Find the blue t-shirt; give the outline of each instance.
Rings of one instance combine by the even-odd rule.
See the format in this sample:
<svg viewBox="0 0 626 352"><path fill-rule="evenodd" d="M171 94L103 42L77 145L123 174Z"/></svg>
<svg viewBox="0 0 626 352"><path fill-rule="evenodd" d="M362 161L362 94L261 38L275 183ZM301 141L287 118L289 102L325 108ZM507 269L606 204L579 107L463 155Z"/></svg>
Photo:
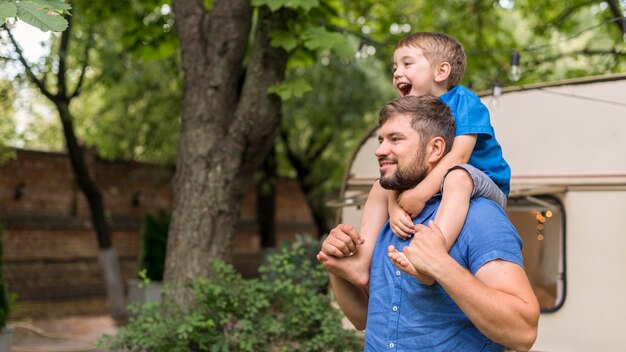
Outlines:
<svg viewBox="0 0 626 352"><path fill-rule="evenodd" d="M421 283L415 278L400 271L392 263L387 254L388 245L393 245L401 251L411 240L402 240L394 235L387 224L378 237L372 259L370 274L370 292L365 339L365 351L375 352L386 351L504 351L504 347L490 340L479 331L438 283L428 286ZM522 266L521 239L501 208L492 201L482 198L476 198L471 200L466 222L458 238L449 253L460 265L474 274L485 264L496 259L506 260ZM440 202L440 197L435 197L428 202L422 212L413 222L426 224L433 219Z"/></svg>
<svg viewBox="0 0 626 352"><path fill-rule="evenodd" d="M458 85L453 88L444 94L439 98L450 107L454 117L456 125L456 136L467 134L477 134L477 139L476 144L469 159L468 163L479 169L492 179L505 195L509 195L511 171L509 166L503 157L502 150L496 139L494 130L491 125L489 112L487 108L474 93L462 85Z"/></svg>

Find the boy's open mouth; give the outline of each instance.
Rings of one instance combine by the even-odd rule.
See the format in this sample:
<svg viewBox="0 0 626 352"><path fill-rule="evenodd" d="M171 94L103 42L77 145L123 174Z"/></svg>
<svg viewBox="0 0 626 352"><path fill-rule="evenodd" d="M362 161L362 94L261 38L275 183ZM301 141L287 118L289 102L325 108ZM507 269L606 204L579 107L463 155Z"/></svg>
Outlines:
<svg viewBox="0 0 626 352"><path fill-rule="evenodd" d="M402 82L404 83L398 83L397 87L400 92L401 96L406 96L411 92L412 86L411 84Z"/></svg>

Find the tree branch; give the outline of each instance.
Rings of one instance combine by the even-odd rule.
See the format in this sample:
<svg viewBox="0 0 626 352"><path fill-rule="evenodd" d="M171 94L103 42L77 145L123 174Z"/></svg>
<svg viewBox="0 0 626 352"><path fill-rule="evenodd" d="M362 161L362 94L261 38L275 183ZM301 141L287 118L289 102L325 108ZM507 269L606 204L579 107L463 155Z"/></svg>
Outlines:
<svg viewBox="0 0 626 352"><path fill-rule="evenodd" d="M88 33L87 39L87 43L84 50L83 57L83 64L81 70L80 76L77 84L74 90L69 97L70 100L80 95L81 89L83 83L86 70L88 66L89 58L89 50L91 47L92 42L91 38L92 34L91 28Z"/></svg>
<svg viewBox="0 0 626 352"><path fill-rule="evenodd" d="M65 76L66 72L66 58L68 54L69 43L70 39L70 34L72 27L71 20L71 16L65 16L68 22L68 26L66 30L62 33L59 51L58 71L57 73L58 95L65 97L67 97L67 88Z"/></svg>
<svg viewBox="0 0 626 352"><path fill-rule="evenodd" d="M614 0L608 0L606 1L608 4L610 9L613 16L613 17L618 18L622 17L621 18L621 20L615 22L619 29L622 34L622 35L626 35L626 18L622 12L619 4Z"/></svg>
<svg viewBox="0 0 626 352"><path fill-rule="evenodd" d="M11 42L13 45L18 55L19 60L23 66L26 73L31 82L37 86L44 96L45 96L52 101L56 101L57 95L52 94L45 86L43 81L37 78L30 66L26 61L21 48L6 25L1 26L7 33Z"/></svg>
<svg viewBox="0 0 626 352"><path fill-rule="evenodd" d="M538 66L542 64L549 63L557 61L566 57L573 57L581 55L590 56L607 55L611 55L616 58L622 56L626 56L626 51L619 51L615 48L608 50L595 50L586 48L581 50L576 51L562 54L558 54L551 56L532 59L532 63L534 67Z"/></svg>
<svg viewBox="0 0 626 352"><path fill-rule="evenodd" d="M575 12L581 8L595 3L598 1L592 0L579 3L567 8L560 13L554 18L551 20L547 21L547 23L539 27L540 31L544 31L550 26L558 27L563 21Z"/></svg>

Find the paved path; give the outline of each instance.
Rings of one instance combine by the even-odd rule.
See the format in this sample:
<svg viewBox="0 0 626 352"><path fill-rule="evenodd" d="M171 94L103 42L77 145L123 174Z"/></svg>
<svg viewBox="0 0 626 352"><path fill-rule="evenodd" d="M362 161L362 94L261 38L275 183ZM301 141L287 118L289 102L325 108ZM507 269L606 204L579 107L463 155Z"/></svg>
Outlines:
<svg viewBox="0 0 626 352"><path fill-rule="evenodd" d="M95 347L96 341L104 334L114 335L117 330L114 320L108 316L72 316L74 317L56 318L49 318L38 320L28 320L14 321L10 322L15 328L13 339L13 352L71 352L104 351Z"/></svg>

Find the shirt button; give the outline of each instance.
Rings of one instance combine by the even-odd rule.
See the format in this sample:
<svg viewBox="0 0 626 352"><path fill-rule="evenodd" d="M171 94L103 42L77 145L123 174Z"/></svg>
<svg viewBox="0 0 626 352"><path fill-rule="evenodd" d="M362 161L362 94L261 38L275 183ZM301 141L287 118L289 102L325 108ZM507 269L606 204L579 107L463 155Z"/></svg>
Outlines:
<svg viewBox="0 0 626 352"><path fill-rule="evenodd" d="M395 346L395 345L393 342L389 344L389 347L393 349Z"/></svg>
<svg viewBox="0 0 626 352"><path fill-rule="evenodd" d="M392 309L395 313L396 312L398 311L398 307L397 306L393 306Z"/></svg>
<svg viewBox="0 0 626 352"><path fill-rule="evenodd" d="M401 274L401 272L400 271L396 271L396 276L400 276Z"/></svg>

